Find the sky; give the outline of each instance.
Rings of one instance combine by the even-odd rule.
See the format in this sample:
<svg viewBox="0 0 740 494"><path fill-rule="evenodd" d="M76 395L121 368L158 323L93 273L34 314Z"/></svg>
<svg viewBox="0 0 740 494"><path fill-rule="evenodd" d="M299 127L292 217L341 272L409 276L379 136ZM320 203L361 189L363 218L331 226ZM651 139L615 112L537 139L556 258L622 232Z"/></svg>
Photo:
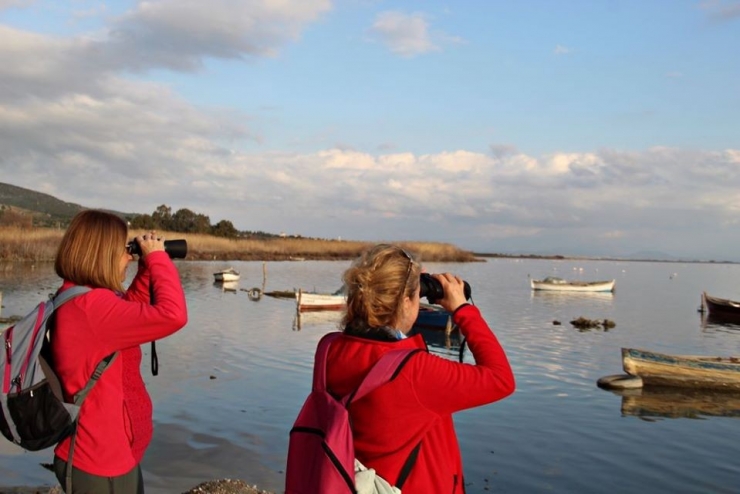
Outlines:
<svg viewBox="0 0 740 494"><path fill-rule="evenodd" d="M0 0L0 180L86 206L150 214L161 204L209 216L212 224L229 219L237 229L346 240L447 242L477 252L606 256L659 253L681 259L740 260L740 0L460 0L456 1L308 0Z"/></svg>

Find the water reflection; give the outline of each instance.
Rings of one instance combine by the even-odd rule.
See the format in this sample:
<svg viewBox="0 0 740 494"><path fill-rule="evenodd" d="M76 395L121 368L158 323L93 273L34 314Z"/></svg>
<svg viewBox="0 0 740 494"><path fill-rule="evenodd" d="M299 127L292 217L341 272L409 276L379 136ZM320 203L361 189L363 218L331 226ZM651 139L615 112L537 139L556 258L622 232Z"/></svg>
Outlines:
<svg viewBox="0 0 740 494"><path fill-rule="evenodd" d="M223 292L229 292L236 293L239 288L239 281L214 281L213 286Z"/></svg>
<svg viewBox="0 0 740 494"><path fill-rule="evenodd" d="M702 313L701 320L701 326L703 331L712 330L719 330L728 329L734 331L740 331L740 316L720 315Z"/></svg>
<svg viewBox="0 0 740 494"><path fill-rule="evenodd" d="M740 393L667 387L647 386L640 389L622 390L610 390L610 392L622 398L621 405L621 412L623 416L634 416L644 419L680 418L699 419L705 417L740 417Z"/></svg>
<svg viewBox="0 0 740 494"><path fill-rule="evenodd" d="M315 311L301 312L297 311L293 320L292 330L299 331L306 326L314 325L328 325L338 327L342 316L342 311Z"/></svg>
<svg viewBox="0 0 740 494"><path fill-rule="evenodd" d="M552 305L562 305L585 300L591 303L596 303L600 304L611 305L615 296L615 292L585 292L563 291L531 290L531 299L543 301Z"/></svg>

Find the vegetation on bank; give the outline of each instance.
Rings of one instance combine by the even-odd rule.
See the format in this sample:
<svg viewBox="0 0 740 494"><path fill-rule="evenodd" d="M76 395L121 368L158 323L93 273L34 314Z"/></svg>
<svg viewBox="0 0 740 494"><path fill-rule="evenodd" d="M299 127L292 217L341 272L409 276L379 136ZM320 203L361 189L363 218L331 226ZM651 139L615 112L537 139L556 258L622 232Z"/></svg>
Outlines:
<svg viewBox="0 0 740 494"><path fill-rule="evenodd" d="M288 237L284 238L279 237L262 239L232 239L202 234L191 234L175 232L160 232L165 239L186 239L188 246L188 254L185 260L264 260L268 261L283 260L348 260L356 258L360 252L375 242L345 241ZM64 233L63 229L45 228L0 227L0 261L53 261L60 241ZM422 262L469 262L478 260L474 254L446 243L420 242L404 241L394 243L420 257ZM143 232L142 230L131 230L130 234L131 238Z"/></svg>

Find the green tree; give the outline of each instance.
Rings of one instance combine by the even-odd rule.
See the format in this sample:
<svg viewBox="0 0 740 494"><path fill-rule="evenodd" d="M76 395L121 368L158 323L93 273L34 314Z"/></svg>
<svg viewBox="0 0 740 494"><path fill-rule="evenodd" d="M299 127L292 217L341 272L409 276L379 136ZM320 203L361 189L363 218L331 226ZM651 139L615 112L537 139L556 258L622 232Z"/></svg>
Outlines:
<svg viewBox="0 0 740 494"><path fill-rule="evenodd" d="M239 232L234 226L231 221L225 220L220 220L217 224L213 226L211 230L211 234L215 236L229 238L236 238Z"/></svg>
<svg viewBox="0 0 740 494"><path fill-rule="evenodd" d="M134 216L131 220L130 223L131 228L137 229L150 230L156 227L154 220L151 215L144 214Z"/></svg>
<svg viewBox="0 0 740 494"><path fill-rule="evenodd" d="M152 218L155 228L162 230L178 231L174 230L172 222L172 208L163 204L158 207L152 214Z"/></svg>
<svg viewBox="0 0 740 494"><path fill-rule="evenodd" d="M188 233L199 233L206 234L211 232L211 225L209 217L205 215L195 213L187 208L184 208L179 210L172 215L172 230L174 231Z"/></svg>

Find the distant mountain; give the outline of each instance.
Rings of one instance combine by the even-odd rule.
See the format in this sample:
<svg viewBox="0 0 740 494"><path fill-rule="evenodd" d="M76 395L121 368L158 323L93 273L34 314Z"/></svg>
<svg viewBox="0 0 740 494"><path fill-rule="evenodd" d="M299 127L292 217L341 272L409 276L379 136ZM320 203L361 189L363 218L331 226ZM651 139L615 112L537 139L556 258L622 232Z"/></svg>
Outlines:
<svg viewBox="0 0 740 494"><path fill-rule="evenodd" d="M35 226L50 226L67 225L74 215L87 208L81 205L64 201L47 194L0 182L0 207L14 209L33 216ZM134 215L133 214L110 211L126 219Z"/></svg>

